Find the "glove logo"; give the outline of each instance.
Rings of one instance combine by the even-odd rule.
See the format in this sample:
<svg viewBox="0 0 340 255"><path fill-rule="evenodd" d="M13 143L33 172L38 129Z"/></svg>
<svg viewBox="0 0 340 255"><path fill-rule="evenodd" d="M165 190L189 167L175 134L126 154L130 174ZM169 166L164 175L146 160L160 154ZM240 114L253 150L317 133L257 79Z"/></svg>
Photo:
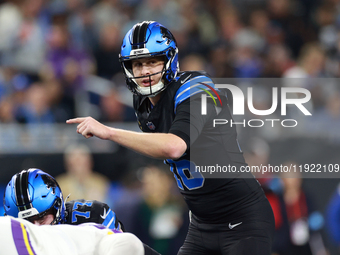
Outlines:
<svg viewBox="0 0 340 255"><path fill-rule="evenodd" d="M106 214L106 208L104 208L104 210L103 215L100 215L100 216L104 221L108 215L110 211L110 209Z"/></svg>

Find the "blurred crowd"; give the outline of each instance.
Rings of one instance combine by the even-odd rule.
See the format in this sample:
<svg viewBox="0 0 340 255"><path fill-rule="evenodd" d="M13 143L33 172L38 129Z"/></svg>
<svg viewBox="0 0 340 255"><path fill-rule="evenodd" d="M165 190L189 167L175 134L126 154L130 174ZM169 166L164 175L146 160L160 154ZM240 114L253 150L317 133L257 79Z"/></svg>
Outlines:
<svg viewBox="0 0 340 255"><path fill-rule="evenodd" d="M181 70L206 70L212 78L288 78L287 86L305 87L312 92L312 107L317 111L326 112L330 119L340 120L340 106L328 101L339 101L339 86L334 82L328 86L324 86L324 82L329 82L328 78L338 78L340 74L339 58L340 48L340 2L336 0L215 0L208 1L180 0L100 0L1 0L0 5L0 123L62 123L68 118L81 115L90 115L102 121L133 121L134 117L131 107L131 96L127 95L118 57L123 36L132 25L143 20L155 20L166 26L174 33L178 44ZM281 85L274 81L269 85L256 85L261 89L267 90L270 96L272 87ZM270 104L271 97L262 97L263 103ZM321 78L316 82L312 82L307 78Z"/></svg>

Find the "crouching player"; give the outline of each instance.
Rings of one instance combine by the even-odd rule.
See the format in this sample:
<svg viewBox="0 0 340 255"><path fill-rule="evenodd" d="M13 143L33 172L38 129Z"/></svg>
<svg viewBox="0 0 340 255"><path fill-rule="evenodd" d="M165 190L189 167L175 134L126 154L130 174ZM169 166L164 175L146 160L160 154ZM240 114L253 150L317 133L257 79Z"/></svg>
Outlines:
<svg viewBox="0 0 340 255"><path fill-rule="evenodd" d="M50 175L40 169L32 168L27 170L23 170L12 177L6 188L3 202L5 214L12 217L24 219L36 225L55 225L66 224L77 225L90 222L100 224L107 228L117 232L124 232L123 224L117 219L116 215L107 204L93 200L73 200L65 203L62 192L56 180ZM160 254L148 246L144 244L145 255L158 255Z"/></svg>
<svg viewBox="0 0 340 255"><path fill-rule="evenodd" d="M0 217L0 254L15 255L75 255L79 254L88 255L143 255L144 251L142 242L134 235L130 233L117 233L118 231L112 230L107 228L102 225L94 223L86 223L75 226L66 224L40 226L33 224L26 220L9 217Z"/></svg>

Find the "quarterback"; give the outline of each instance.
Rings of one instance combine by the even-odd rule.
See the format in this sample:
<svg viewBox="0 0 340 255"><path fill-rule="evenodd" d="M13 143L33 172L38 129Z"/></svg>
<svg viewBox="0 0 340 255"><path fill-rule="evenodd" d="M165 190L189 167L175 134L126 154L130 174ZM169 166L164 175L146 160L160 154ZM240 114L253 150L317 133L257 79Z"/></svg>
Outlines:
<svg viewBox="0 0 340 255"><path fill-rule="evenodd" d="M274 220L273 213L261 187L255 178L249 173L242 176L235 174L229 175L224 178L208 178L195 170L195 166L207 165L230 165L239 168L246 165L243 155L237 140L236 128L225 125L212 126L212 119L231 119L232 117L228 107L219 107L229 103L223 91L217 91L212 80L205 72L199 71L179 72L178 50L175 38L167 28L157 22L151 21L144 21L133 26L124 38L121 48L120 59L127 86L134 95L134 107L140 128L143 132L134 132L103 125L91 117L78 118L67 120L68 124L77 123L77 132L87 138L94 136L113 141L144 155L165 160L173 174L178 187L184 198L192 215L188 233L183 245L177 254L181 255L202 254L269 255L271 251L272 236L274 231ZM206 110L207 114L203 115L196 109L201 109L201 93L207 93L215 92L221 104L216 106L213 101L207 101Z"/></svg>

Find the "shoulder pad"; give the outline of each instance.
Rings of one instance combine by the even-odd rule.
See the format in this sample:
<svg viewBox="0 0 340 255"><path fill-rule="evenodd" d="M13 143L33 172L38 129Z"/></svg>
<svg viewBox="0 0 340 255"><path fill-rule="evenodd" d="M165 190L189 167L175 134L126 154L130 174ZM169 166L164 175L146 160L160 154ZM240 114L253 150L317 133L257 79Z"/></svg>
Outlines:
<svg viewBox="0 0 340 255"><path fill-rule="evenodd" d="M179 104L192 96L202 92L207 91L213 90L215 93L215 85L211 79L203 72L184 72L180 77L178 81L178 82L183 83L182 84L179 89L178 89L174 98L174 111L176 114L176 109Z"/></svg>

